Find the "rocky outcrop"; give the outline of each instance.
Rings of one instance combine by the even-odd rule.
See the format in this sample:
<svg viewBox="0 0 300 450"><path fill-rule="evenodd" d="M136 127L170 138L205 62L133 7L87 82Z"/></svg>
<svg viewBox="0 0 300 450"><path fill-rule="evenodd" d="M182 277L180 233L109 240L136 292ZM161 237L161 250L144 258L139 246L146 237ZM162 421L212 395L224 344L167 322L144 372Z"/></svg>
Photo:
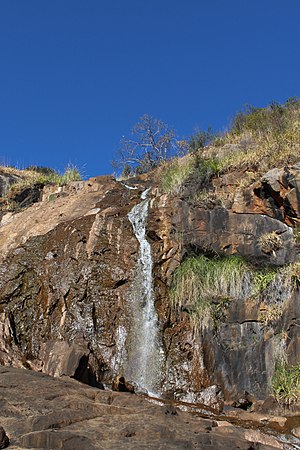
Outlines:
<svg viewBox="0 0 300 450"><path fill-rule="evenodd" d="M7 214L2 218L0 230L0 312L1 316L0 337L0 362L7 366L26 367L56 376L66 375L94 386L111 386L113 380L123 378L127 362L133 360L131 346L133 282L139 256L139 246L127 214L139 202L141 193L151 186L146 234L152 250L155 299L163 356L161 393L166 396L190 402L200 401L202 391L217 384L227 400L239 399L240 393L246 390L258 398L265 398L277 354L283 347L291 363L299 358L299 291L295 289L287 294L282 283L267 305L261 298L251 299L246 286L241 296L225 305L217 324L209 320L205 327L193 326L187 304L178 310L169 301L168 292L174 271L187 256L204 254L210 256L239 254L254 264L281 266L296 260L298 250L293 231L287 224L287 217L291 217L289 207L297 192L298 174L296 167L266 175L259 182L269 194L268 199L260 197L262 208L253 210L254 200L247 209L242 201L237 212L238 189L233 180L213 179L214 191L228 200L207 210L188 195L188 186L182 195L168 195L161 192L153 179L143 177L128 181L129 187L110 177L100 177L58 188L51 187L43 190L42 200L16 214ZM279 194L283 200L272 215L266 205ZM270 305L280 306L282 312L266 319L263 307L271 314ZM257 191L253 182L249 188L257 200ZM297 206L294 199L294 222L297 218ZM283 191L282 184L285 179L289 180Z"/></svg>
<svg viewBox="0 0 300 450"><path fill-rule="evenodd" d="M282 168L275 168L266 173L258 179L254 172L238 172L225 174L213 180L213 185L217 196L220 196L228 207L235 213L258 214L263 214L285 222L289 225L297 225L299 220L299 208L300 166L297 164L293 166Z"/></svg>
<svg viewBox="0 0 300 450"><path fill-rule="evenodd" d="M161 402L126 393L99 390L66 378L62 379L55 379L47 375L22 369L0 367L0 392L1 400L0 421L10 440L10 448L19 450L36 448L43 449L76 449L80 450L103 449L139 449L143 447L149 449L192 449L196 448L207 449L242 449L247 450L254 448L265 450L276 448L283 449L286 441L291 442L295 439L291 435L286 438L284 434L291 433L291 427L284 426L279 434L272 423L264 416L251 416L251 426L252 430L248 430L249 422L230 417L230 414L219 416L212 413L210 417L203 417L200 411L200 405L193 405L190 412L184 412L187 406ZM8 439L0 427L0 432L6 445ZM262 417L265 422L259 422Z"/></svg>
<svg viewBox="0 0 300 450"><path fill-rule="evenodd" d="M2 363L20 365L20 352L27 365L53 373L52 356L54 349L49 350L49 342L64 341L87 348L82 355L91 374L95 374L97 380L110 383L112 378L119 370L122 349L118 347L119 331L128 328L128 317L126 299L134 266L133 256L138 249L126 215L131 207L129 191L111 178L95 179L85 183L75 183L53 198L53 194L42 203L34 204L23 212L9 217L0 230L0 244L2 249L1 306L4 325L1 337Z"/></svg>

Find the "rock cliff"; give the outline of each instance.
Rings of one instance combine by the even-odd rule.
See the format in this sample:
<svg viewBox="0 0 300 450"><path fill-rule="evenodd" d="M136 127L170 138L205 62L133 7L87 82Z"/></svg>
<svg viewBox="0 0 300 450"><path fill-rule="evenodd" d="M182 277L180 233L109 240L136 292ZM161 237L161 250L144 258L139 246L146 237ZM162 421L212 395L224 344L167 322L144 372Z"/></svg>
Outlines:
<svg viewBox="0 0 300 450"><path fill-rule="evenodd" d="M148 201L145 231L152 253L152 278L158 337L161 346L158 394L168 398L194 402L200 401L202 389L215 384L220 385L228 402L238 398L245 390L259 399L267 397L276 359L283 353L291 365L299 360L300 350L299 292L296 275L293 271L297 260L298 248L295 225L299 222L299 197L300 167L294 166L270 171L257 180L254 173L247 175L249 181L246 187L240 184L241 173L225 174L211 179L209 195L204 199L195 196L200 188L196 177L191 177L178 193L165 193L161 188L156 173L128 180L127 185L110 177L97 177L84 182L73 182L61 188L45 187L37 201L20 211L3 213L0 230L0 363L5 366L24 367L56 376L67 375L96 387L110 386L117 376L124 375L139 385L135 378L137 349L133 343L139 315L143 313L144 301L132 301L138 289L136 280L143 276L138 270L141 249L128 216L135 205ZM177 269L190 257L203 255L209 261L221 256L239 255L251 266L252 274L245 276L236 295L226 293L214 303L217 314L205 318L195 315L188 301L175 305L171 297L172 281ZM264 290L254 291L255 273L266 267L276 274ZM288 281L281 268L288 268L292 273ZM147 200L141 199L141 194L149 188Z"/></svg>

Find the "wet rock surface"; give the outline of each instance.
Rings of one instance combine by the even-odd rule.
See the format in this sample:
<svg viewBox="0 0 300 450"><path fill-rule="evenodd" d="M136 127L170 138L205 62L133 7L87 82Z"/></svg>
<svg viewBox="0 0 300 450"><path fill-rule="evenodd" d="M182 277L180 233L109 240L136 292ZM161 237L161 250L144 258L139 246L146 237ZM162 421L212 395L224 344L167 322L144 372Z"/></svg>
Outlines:
<svg viewBox="0 0 300 450"><path fill-rule="evenodd" d="M254 182L247 187L251 192L250 199L239 202L240 210L229 197L238 197L237 177L227 174L213 181L217 194L228 195L228 201L208 209L198 206L187 192L179 195L168 195L161 192L154 181L143 177L129 181L132 189L110 177L99 177L83 182L76 182L64 187L49 187L43 191L42 201L34 204L18 214L4 214L0 229L0 362L5 366L26 367L56 376L66 375L91 385L109 387L117 376L122 376L130 354L130 334L132 327L131 292L140 248L127 215L140 200L141 193L151 186L146 234L152 249L155 303L165 358L163 370L163 392L173 399L194 402L208 386L219 385L227 401L239 401L241 392L246 390L257 399L264 399L268 392L268 385L278 350L284 346L290 363L299 362L300 322L299 289L287 294L283 285L278 287L278 294L270 293L270 305L280 306L281 314L268 325L261 319L262 299L249 299L247 288L241 297L230 302L223 311L217 327L211 322L199 333L190 325L188 304L180 310L172 308L168 295L173 272L188 255L238 254L250 260L279 267L296 259L298 250L293 231L289 226L288 198L293 196L293 220L297 220L297 190L299 174L297 168L275 170L258 181L264 188L264 195L258 196L260 192ZM269 234L276 237L277 246L269 249L260 245L261 237ZM280 194L281 199L273 210L267 207Z"/></svg>
<svg viewBox="0 0 300 450"><path fill-rule="evenodd" d="M270 431L265 432L255 428L243 428L241 421L238 426L228 422L229 418L216 416L206 417L182 411L177 406L167 405L159 405L155 399L151 401L133 394L99 390L66 378L60 379L22 369L0 367L0 393L1 399L0 422L8 435L11 449L56 449L60 448L77 450L94 449L198 449L261 449L284 448L279 436Z"/></svg>

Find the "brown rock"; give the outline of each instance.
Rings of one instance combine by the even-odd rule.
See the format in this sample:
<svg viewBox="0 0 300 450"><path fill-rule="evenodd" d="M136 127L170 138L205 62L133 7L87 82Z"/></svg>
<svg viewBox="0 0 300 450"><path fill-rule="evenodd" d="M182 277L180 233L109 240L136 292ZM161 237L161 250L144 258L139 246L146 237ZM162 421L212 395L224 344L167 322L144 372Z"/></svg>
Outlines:
<svg viewBox="0 0 300 450"><path fill-rule="evenodd" d="M117 376L113 381L112 386L112 390L114 391L123 392L127 392L134 393L135 391L134 385L131 383L125 380L126 379L122 376Z"/></svg>
<svg viewBox="0 0 300 450"><path fill-rule="evenodd" d="M292 434L297 437L300 438L300 426L292 429Z"/></svg>
<svg viewBox="0 0 300 450"><path fill-rule="evenodd" d="M165 405L157 399L153 402L137 395L132 396L125 393L98 390L72 380L55 378L23 369L17 369L0 367L0 390L1 404L0 417L8 432L15 448L19 450L34 448L52 449L56 448L73 449L140 449L141 445L145 448L154 450L158 448L167 449L200 448L204 450L212 448L218 450L239 449L244 450L249 449L249 442L257 438L259 442L272 442L273 447L279 448L276 438L270 438L263 433L248 435L240 420L239 426L215 426L219 424L210 418L202 417L175 409L169 404ZM261 449L268 448L261 445Z"/></svg>
<svg viewBox="0 0 300 450"><path fill-rule="evenodd" d="M257 444L261 444L271 447L269 448L273 448L284 449L285 448L283 443L277 441L275 437L269 436L257 430L247 430L245 433L245 439L249 441L254 442Z"/></svg>

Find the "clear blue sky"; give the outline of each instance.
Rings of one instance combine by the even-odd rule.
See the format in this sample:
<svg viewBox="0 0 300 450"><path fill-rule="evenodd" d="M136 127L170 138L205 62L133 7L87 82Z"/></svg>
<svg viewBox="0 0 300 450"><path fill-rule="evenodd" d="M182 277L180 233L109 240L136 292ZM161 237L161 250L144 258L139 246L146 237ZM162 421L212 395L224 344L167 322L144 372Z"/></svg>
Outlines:
<svg viewBox="0 0 300 450"><path fill-rule="evenodd" d="M177 130L179 136L188 136L198 127L225 128L232 116L246 103L261 107L273 100L281 102L292 96L300 96L300 0L35 0L0 0L0 163L15 164L22 168L32 164L49 166L62 170L70 161L82 168L86 177L113 172L110 162L122 136L126 135L142 114L147 113L164 121Z"/></svg>

